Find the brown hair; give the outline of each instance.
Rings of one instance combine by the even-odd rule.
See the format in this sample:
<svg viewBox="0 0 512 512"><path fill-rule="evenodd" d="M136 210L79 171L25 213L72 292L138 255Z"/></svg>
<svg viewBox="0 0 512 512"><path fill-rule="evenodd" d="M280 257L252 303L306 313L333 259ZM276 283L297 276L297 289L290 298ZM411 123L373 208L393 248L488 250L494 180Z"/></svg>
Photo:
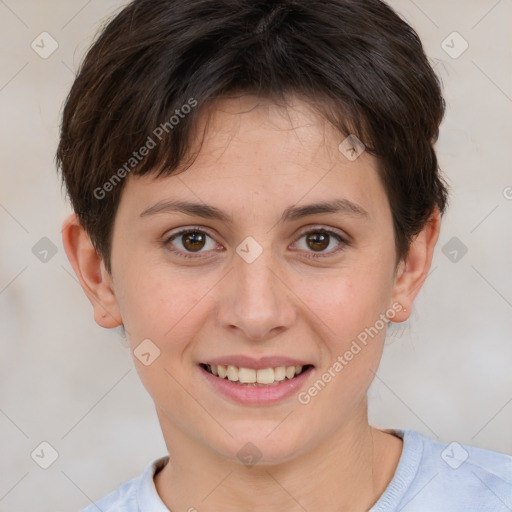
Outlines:
<svg viewBox="0 0 512 512"><path fill-rule="evenodd" d="M56 159L72 205L109 272L113 224L127 172L140 176L158 170L156 176L166 176L191 165L190 140L200 114L214 101L235 93L251 93L278 101L293 93L310 104L345 136L355 134L378 160L379 174L389 200L393 218L398 260L406 256L411 239L421 231L436 207L443 213L447 202L447 189L440 172L434 148L445 107L439 80L429 63L416 32L381 0L133 0L106 25L84 59L65 104Z"/></svg>

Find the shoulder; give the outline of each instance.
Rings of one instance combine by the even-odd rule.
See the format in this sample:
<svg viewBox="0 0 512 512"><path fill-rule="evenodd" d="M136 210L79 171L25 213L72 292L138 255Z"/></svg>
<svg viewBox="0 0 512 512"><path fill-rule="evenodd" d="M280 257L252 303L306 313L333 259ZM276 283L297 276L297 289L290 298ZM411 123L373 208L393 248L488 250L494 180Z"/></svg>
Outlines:
<svg viewBox="0 0 512 512"><path fill-rule="evenodd" d="M139 512L136 497L136 491L142 475L139 476L128 481L119 486L118 488L90 505L80 512L98 512L99 509L103 512L117 512L121 510L125 512Z"/></svg>
<svg viewBox="0 0 512 512"><path fill-rule="evenodd" d="M448 443L442 443L411 430L401 431L404 441L404 450L403 457L410 460L414 474L401 502L405 512L409 510L417 512L437 509L455 512L464 511L510 512L512 508L512 456L505 454L459 443L455 441Z"/></svg>
<svg viewBox="0 0 512 512"><path fill-rule="evenodd" d="M154 489L153 475L168 462L168 455L157 459L149 463L141 474L134 478L123 483L115 490L85 508L80 512L98 512L98 510L105 512L141 512L141 506L149 505L151 510L152 503L142 503L146 498Z"/></svg>
<svg viewBox="0 0 512 512"><path fill-rule="evenodd" d="M502 453L472 446L461 444L456 441L449 443L442 443L420 435L424 446L424 458L435 461L437 466L447 475L463 475L475 472L479 474L485 474L492 478L500 479L512 485L512 456Z"/></svg>
<svg viewBox="0 0 512 512"><path fill-rule="evenodd" d="M512 483L512 456L502 453L463 444L453 441L449 443L442 443L416 433L423 446L422 465L424 469L435 471L447 481L470 485L474 478L480 479L484 482L504 483L509 490Z"/></svg>

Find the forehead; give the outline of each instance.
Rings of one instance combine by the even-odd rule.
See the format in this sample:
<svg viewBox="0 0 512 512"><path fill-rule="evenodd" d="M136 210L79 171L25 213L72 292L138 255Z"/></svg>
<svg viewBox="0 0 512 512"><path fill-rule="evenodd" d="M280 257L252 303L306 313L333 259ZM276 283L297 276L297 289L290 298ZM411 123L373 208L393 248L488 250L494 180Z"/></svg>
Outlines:
<svg viewBox="0 0 512 512"><path fill-rule="evenodd" d="M324 164L328 155L333 161L339 156L338 144L344 137L304 100L294 96L287 96L286 105L268 99L247 94L233 98L221 100L205 109L202 115L192 142L192 149L201 148L200 156L203 163L208 159L218 159L229 149L229 144L236 141L236 147L229 153L230 159L237 155L243 158L247 152L264 160L266 155L270 159L291 153L290 157L296 156L294 164L308 165L320 150Z"/></svg>
<svg viewBox="0 0 512 512"><path fill-rule="evenodd" d="M350 160L339 148L345 137L305 102L293 97L289 99L287 106L279 105L267 99L247 95L220 101L211 109L203 112L191 143L191 150L198 152L193 164L185 171L166 177L155 178L152 174L141 176L128 176L121 203L129 201L133 208L141 212L159 201L185 198L222 207L227 200L234 206L238 199L241 205L259 199L261 207L286 209L293 203L308 202L345 197L355 203L364 203L372 207L385 206L385 196L377 174L377 160L366 151L354 160Z"/></svg>

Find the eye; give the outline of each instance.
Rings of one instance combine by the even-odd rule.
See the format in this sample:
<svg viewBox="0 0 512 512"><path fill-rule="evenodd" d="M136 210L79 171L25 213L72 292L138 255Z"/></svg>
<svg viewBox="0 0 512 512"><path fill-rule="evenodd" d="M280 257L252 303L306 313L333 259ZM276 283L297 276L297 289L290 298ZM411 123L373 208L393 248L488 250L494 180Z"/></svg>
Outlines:
<svg viewBox="0 0 512 512"><path fill-rule="evenodd" d="M166 248L180 257L187 258L203 257L205 252L216 249L218 245L209 234L202 229L194 227L190 227L181 230L164 239L163 244ZM309 258L317 258L328 257L339 252L350 244L340 233L324 228L315 228L303 233L294 245L307 253ZM304 238L304 244L298 243ZM336 248L332 249L333 244ZM327 250L330 246L331 250Z"/></svg>
<svg viewBox="0 0 512 512"><path fill-rule="evenodd" d="M302 250L309 252L308 249L314 251L306 257L315 258L328 257L333 255L344 249L348 245L348 241L339 233L323 228L316 228L303 233L296 244ZM333 246L337 247L333 250L327 251L326 249ZM301 248L299 242L304 238L304 243Z"/></svg>
<svg viewBox="0 0 512 512"><path fill-rule="evenodd" d="M196 228L186 228L166 238L163 243L169 250L184 258L192 258L196 257L193 253L199 253L197 257L200 257L202 253L215 249L217 245L213 239L203 230ZM208 248L208 238L210 241L210 245ZM206 247L206 251L201 250Z"/></svg>

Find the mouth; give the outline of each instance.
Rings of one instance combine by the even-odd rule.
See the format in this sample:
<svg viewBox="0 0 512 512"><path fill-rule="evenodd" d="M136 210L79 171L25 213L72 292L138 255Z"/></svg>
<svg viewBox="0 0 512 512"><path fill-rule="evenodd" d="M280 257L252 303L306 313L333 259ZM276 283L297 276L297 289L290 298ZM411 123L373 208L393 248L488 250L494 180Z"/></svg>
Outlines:
<svg viewBox="0 0 512 512"><path fill-rule="evenodd" d="M284 366L270 367L257 369L253 368L239 367L231 365L200 363L199 366L205 371L221 380L225 380L237 385L245 387L274 387L296 379L299 375L303 376L311 371L314 366L310 364L299 366Z"/></svg>

